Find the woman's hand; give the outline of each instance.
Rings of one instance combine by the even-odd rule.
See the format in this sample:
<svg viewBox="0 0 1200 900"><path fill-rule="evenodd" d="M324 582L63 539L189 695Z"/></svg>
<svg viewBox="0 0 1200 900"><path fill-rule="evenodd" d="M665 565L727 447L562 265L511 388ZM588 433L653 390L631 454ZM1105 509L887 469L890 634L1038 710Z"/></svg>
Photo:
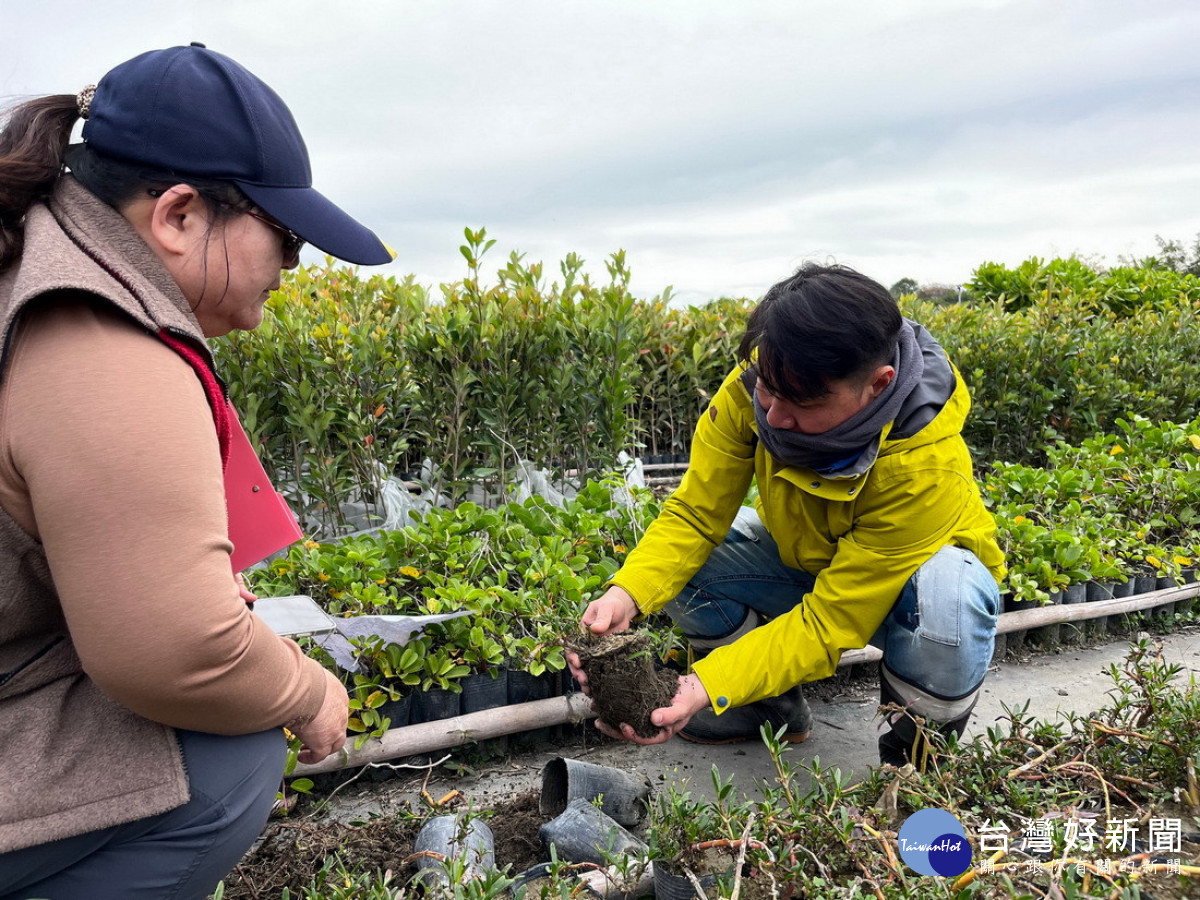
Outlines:
<svg viewBox="0 0 1200 900"><path fill-rule="evenodd" d="M234 575L239 591L239 595L248 606L252 606L254 602L258 599L257 595L250 591L246 584L243 573L238 572Z"/></svg>
<svg viewBox="0 0 1200 900"><path fill-rule="evenodd" d="M596 635L620 632L628 629L639 610L634 600L623 588L613 585L600 597L590 603L581 619L581 625ZM568 650L566 658L571 675L579 684L585 694L589 694L586 675L582 670L578 654Z"/></svg>
<svg viewBox="0 0 1200 900"><path fill-rule="evenodd" d="M308 723L292 730L301 740L303 746L298 756L300 762L310 764L320 762L343 747L347 739L346 729L349 713L347 692L336 676L326 670L327 683L325 695L321 709Z"/></svg>
<svg viewBox="0 0 1200 900"><path fill-rule="evenodd" d="M711 704L706 689L695 674L679 676L679 684L670 706L654 710L651 715L651 723L661 729L655 737L647 738L637 734L629 724L621 723L618 729L598 719L595 724L598 730L613 738L626 740L643 745L663 743L682 730L694 715Z"/></svg>

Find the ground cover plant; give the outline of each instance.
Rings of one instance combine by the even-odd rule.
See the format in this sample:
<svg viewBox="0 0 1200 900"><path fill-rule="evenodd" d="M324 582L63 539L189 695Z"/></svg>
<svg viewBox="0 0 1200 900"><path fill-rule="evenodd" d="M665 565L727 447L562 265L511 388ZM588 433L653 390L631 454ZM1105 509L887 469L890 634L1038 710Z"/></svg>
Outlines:
<svg viewBox="0 0 1200 900"><path fill-rule="evenodd" d="M459 692L464 677L506 669L543 677L564 670L563 642L577 639L581 613L616 571L660 507L651 491L625 491L617 481L595 481L558 507L539 497L487 509L473 503L427 511L402 528L330 542L305 542L250 576L254 589L264 596L308 593L335 616L440 614L466 611L470 615L431 626L403 647L367 638L355 641L360 672L344 673L315 646L311 652L341 675L355 696L354 729L363 736L380 735L391 723L383 706L411 693L439 688ZM1177 425L1136 417L1118 422L1116 433L1096 435L1076 447L1062 442L1046 449L1047 465L996 464L981 479L981 489L994 517L1010 571L1004 589L1009 605L1057 602L1068 587L1095 584L1104 587L1094 599L1113 597L1119 584L1144 576L1160 587L1192 580L1200 557L1200 420ZM679 642L665 619L653 618L657 657L666 656Z"/></svg>

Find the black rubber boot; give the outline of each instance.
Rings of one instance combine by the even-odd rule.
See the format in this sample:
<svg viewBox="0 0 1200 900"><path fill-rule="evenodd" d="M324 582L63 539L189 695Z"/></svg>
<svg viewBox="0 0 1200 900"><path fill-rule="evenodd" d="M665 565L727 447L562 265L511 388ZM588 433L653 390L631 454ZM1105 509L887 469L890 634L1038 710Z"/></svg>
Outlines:
<svg viewBox="0 0 1200 900"><path fill-rule="evenodd" d="M782 740L791 743L799 743L808 738L812 725L812 715L798 684L783 694L729 710L719 716L708 708L695 715L679 733L679 737L694 743L705 744L725 744L759 739L761 726L768 723L773 733L786 726Z"/></svg>
<svg viewBox="0 0 1200 900"><path fill-rule="evenodd" d="M914 714L906 712L886 713L890 728L880 736L878 743L881 764L901 767L911 762L918 768L922 769L934 750L930 736L934 733L947 737L961 737L970 718L976 701L972 701L970 708L954 719L946 722L918 721ZM881 672L881 705L907 706L905 701L895 694Z"/></svg>

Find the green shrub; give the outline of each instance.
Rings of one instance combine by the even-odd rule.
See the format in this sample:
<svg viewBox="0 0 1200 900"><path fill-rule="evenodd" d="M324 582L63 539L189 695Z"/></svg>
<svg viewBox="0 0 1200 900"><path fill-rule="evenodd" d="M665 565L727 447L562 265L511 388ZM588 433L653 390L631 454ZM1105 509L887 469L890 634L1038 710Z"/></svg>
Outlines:
<svg viewBox="0 0 1200 900"><path fill-rule="evenodd" d="M1139 415L1153 420L1190 421L1200 412L1200 380L1195 377L1195 360L1200 357L1200 323L1194 302L1173 300L1129 316L1094 308L1070 295L1056 295L1015 312L1006 312L1000 303L937 305L905 299L904 313L924 325L936 337L958 367L972 394L972 409L963 434L979 462L1009 461L1040 465L1046 461L1046 448L1061 440L1075 445L1099 432L1112 431L1118 419Z"/></svg>
<svg viewBox="0 0 1200 900"><path fill-rule="evenodd" d="M732 365L751 300L724 298L699 307L678 308L668 293L644 301L628 291L629 272L619 252L608 261L608 284L594 286L574 253L560 263L560 280L548 284L541 265L511 254L490 288L481 282L482 259L493 241L468 228L462 248L469 274L433 298L410 278L365 277L331 265L297 270L269 301L269 314L260 328L216 343L221 372L271 475L313 534L328 536L348 531L343 503L354 499L376 515L383 511L382 479L396 473L426 481L430 490L460 501L481 481L496 496L520 459L557 472L593 473L611 470L620 451L646 456L686 454L697 418ZM1200 414L1200 384L1193 361L1200 357L1197 278L1147 266L1099 272L1072 259L1028 262L1012 270L991 263L980 266L970 287L982 300L947 304L903 296L902 308L940 340L971 390L973 407L963 434L981 466L1006 461L1042 466L1056 441L1077 444L1139 414L1151 420L1185 422Z"/></svg>

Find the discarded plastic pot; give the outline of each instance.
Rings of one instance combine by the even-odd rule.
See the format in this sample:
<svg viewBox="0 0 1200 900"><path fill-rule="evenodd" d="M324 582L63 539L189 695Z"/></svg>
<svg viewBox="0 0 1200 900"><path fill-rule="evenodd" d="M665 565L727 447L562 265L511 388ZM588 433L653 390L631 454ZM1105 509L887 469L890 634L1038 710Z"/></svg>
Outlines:
<svg viewBox="0 0 1200 900"><path fill-rule="evenodd" d="M509 890L515 897L520 898L523 892L533 882L549 877L554 868L553 864L548 862L542 862L517 874Z"/></svg>
<svg viewBox="0 0 1200 900"><path fill-rule="evenodd" d="M632 775L622 770L566 758L558 757L549 761L544 768L539 812L547 816L556 816L563 812L572 800L599 801L603 812L622 826L635 827L643 817L651 786L647 777Z"/></svg>
<svg viewBox="0 0 1200 900"><path fill-rule="evenodd" d="M693 883L684 873L677 873L670 871L659 862L653 866L653 880L655 900L690 900L699 896ZM697 875L697 880L706 893L716 884L717 876L713 874Z"/></svg>
<svg viewBox="0 0 1200 900"><path fill-rule="evenodd" d="M462 880L467 881L482 877L485 872L495 867L494 852L494 837L489 827L480 819L467 819L458 815L445 815L432 818L425 823L418 834L414 844L414 853L418 880L429 887L451 885L449 870L456 865L461 866Z"/></svg>
<svg viewBox="0 0 1200 900"><path fill-rule="evenodd" d="M645 856L648 850L647 845L587 800L572 800L562 813L539 828L539 834L547 850L553 845L559 858L574 863L587 863L604 864L606 854L609 858L632 855Z"/></svg>

